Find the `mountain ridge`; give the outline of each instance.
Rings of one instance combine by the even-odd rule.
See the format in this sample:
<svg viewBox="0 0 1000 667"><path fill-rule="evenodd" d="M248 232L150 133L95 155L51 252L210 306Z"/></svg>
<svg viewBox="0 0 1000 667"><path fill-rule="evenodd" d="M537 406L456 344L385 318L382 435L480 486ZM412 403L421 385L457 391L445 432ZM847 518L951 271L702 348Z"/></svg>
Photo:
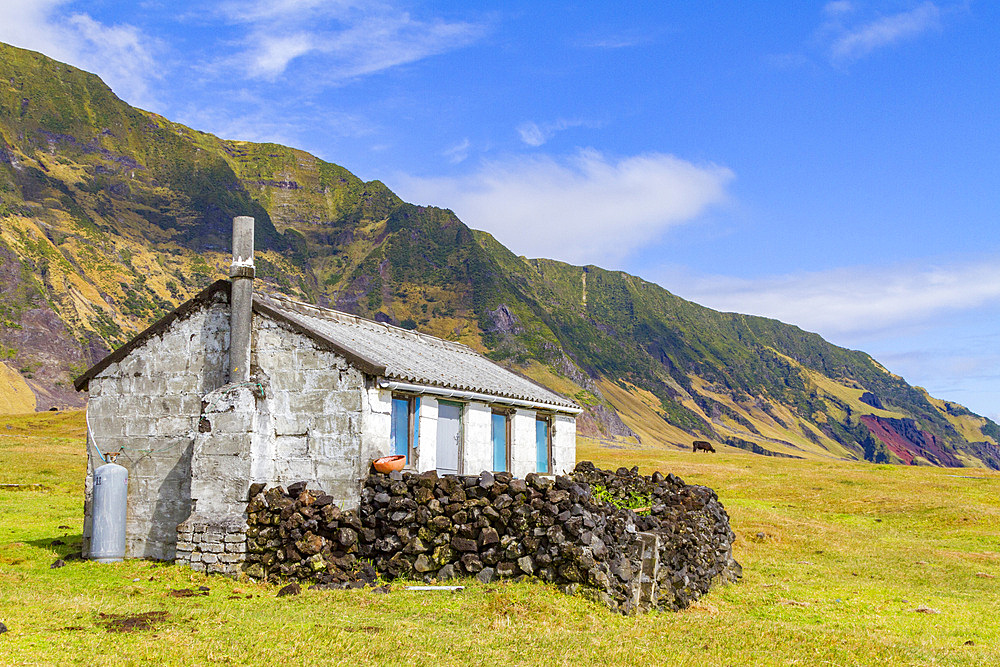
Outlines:
<svg viewBox="0 0 1000 667"><path fill-rule="evenodd" d="M257 218L258 277L267 288L298 298L463 342L586 407L580 434L627 446L688 446L692 437L775 455L1000 467L1000 430L994 422L912 387L863 352L843 349L797 327L761 317L712 311L628 273L517 256L487 233L469 229L451 210L405 203L379 181L364 182L343 167L279 144L224 140L126 105L95 76L32 52L0 44L0 358L8 367L0 377L0 395L16 396L23 407L25 385L33 392L36 409L82 404L69 385L73 376L228 270L229 220L239 214Z"/></svg>

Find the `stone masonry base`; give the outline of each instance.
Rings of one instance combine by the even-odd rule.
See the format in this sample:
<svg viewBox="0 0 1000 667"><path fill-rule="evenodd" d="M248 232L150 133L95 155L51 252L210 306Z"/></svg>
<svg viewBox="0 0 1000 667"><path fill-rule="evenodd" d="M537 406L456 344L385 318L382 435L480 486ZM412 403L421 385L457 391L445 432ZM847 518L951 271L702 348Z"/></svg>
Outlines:
<svg viewBox="0 0 1000 667"><path fill-rule="evenodd" d="M246 534L247 524L244 514L212 516L193 514L177 527L178 537L175 563L188 565L194 570L198 571L238 576L246 556Z"/></svg>

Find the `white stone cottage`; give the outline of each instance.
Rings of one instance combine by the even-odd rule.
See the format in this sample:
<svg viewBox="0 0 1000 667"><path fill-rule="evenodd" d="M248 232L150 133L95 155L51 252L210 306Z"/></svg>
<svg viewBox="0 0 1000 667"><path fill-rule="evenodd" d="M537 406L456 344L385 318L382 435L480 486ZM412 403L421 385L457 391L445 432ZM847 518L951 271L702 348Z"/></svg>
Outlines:
<svg viewBox="0 0 1000 667"><path fill-rule="evenodd" d="M249 262L234 252L233 281L217 281L94 366L76 381L77 389L88 390L88 470L103 464L106 454L120 452L116 462L129 469L126 556L183 561L191 557L191 524L224 533L241 533L250 484L274 485L305 481L328 492L343 509L359 505L360 487L373 459L395 453L406 455L409 470L464 474L506 470L519 477L531 472L558 473L575 466L575 421L578 405L488 360L465 345L324 308L252 291L252 250ZM88 473L84 533L84 556L89 552L91 480ZM178 525L185 535L178 550Z"/></svg>

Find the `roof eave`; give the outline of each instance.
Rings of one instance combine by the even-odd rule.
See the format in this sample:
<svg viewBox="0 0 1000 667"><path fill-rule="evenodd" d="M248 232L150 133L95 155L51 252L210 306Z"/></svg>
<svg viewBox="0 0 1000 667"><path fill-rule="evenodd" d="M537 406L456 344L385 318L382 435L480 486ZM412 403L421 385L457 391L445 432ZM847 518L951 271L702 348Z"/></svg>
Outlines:
<svg viewBox="0 0 1000 667"><path fill-rule="evenodd" d="M228 294L230 287L230 280L222 279L214 282L196 295L138 334L126 343L113 351L74 380L74 388L78 391L89 390L89 381L112 364L121 361L133 350L138 347L151 337L163 331L175 321L185 318L197 309L208 302L214 294L220 291L224 291Z"/></svg>
<svg viewBox="0 0 1000 667"><path fill-rule="evenodd" d="M276 309L254 296L253 311L285 324L301 334L345 357L355 366L364 373L375 376L384 376L387 368L363 354L349 348L340 343L325 336L297 318L294 314Z"/></svg>
<svg viewBox="0 0 1000 667"><path fill-rule="evenodd" d="M575 404L568 405L532 398L517 397L491 393L487 391L470 390L430 384L406 382L383 377L378 383L380 388L436 396L444 398L457 398L520 407L577 415L583 412L583 409Z"/></svg>

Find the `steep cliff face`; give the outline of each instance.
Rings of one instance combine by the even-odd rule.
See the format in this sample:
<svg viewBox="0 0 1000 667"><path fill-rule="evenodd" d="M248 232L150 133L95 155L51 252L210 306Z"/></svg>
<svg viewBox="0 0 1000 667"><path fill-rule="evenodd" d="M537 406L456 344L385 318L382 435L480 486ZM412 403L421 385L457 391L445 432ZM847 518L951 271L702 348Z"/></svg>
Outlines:
<svg viewBox="0 0 1000 667"><path fill-rule="evenodd" d="M679 298L661 287L625 273L516 256L488 234L471 230L449 210L406 204L379 181L364 182L343 168L291 147L219 139L122 103L97 77L31 52L0 45L0 359L7 367L0 389L24 407L24 387L30 388L35 409L82 404L82 397L69 390L70 378L227 271L230 221L236 214L256 217L258 284L269 289L465 343L586 406L581 433L627 446L688 446L694 437L780 455L925 462L940 465L1000 465L999 426L958 406L935 399L888 372L866 354L835 347L818 336L773 320L710 310Z"/></svg>
<svg viewBox="0 0 1000 667"><path fill-rule="evenodd" d="M84 397L74 390L70 381L71 370L85 368L92 358L98 358L109 350L99 337L91 336L87 340L95 346L83 345L72 336L66 325L50 304L33 274L33 267L25 266L10 249L0 244L0 359L8 363L4 373L7 389L0 391L8 397L2 401L9 404L9 411L45 410L57 406L79 407L83 405Z"/></svg>

